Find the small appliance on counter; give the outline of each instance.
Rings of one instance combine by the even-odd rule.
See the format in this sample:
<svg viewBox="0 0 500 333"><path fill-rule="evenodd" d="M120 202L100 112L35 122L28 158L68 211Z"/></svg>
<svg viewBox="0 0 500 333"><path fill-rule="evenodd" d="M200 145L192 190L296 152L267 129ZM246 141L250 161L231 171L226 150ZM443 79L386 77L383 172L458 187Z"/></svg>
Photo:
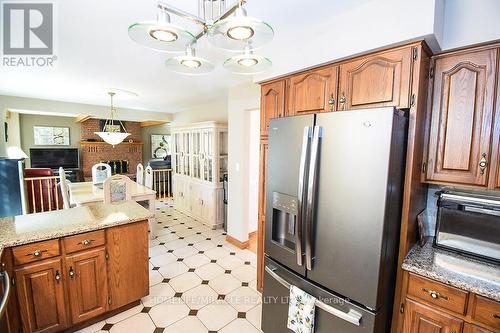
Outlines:
<svg viewBox="0 0 500 333"><path fill-rule="evenodd" d="M457 252L465 255L500 263L500 195L489 192L481 193L450 190L445 190L439 193L437 218L434 242L435 247Z"/></svg>

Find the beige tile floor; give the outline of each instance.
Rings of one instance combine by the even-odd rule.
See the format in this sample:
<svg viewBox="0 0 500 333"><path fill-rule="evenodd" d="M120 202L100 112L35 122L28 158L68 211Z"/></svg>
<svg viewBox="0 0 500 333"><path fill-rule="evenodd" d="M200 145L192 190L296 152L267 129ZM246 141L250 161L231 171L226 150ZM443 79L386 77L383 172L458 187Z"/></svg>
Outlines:
<svg viewBox="0 0 500 333"><path fill-rule="evenodd" d="M226 242L224 230L211 230L195 220L173 209L171 201L157 201L157 239L150 241L150 294L141 300L142 304L79 331L83 333L97 332L126 333L206 333L219 332L256 333L260 332L261 312L261 295L256 290L256 254L248 250L241 250Z"/></svg>

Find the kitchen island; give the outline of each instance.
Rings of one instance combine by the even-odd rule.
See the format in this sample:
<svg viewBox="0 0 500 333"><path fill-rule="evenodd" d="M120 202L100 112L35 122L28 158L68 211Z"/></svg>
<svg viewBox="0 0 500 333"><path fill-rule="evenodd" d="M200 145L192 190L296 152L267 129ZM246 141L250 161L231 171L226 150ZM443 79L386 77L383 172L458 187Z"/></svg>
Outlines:
<svg viewBox="0 0 500 333"><path fill-rule="evenodd" d="M0 249L3 274L7 273L10 278L10 296L6 312L0 322L0 332L18 332L21 327L24 332L57 332L82 327L136 304L140 299L148 294L149 286L148 261L148 219L152 217L152 213L133 201L108 204L100 204L63 210L4 218L0 219ZM6 289L7 279L4 283L2 290Z"/></svg>

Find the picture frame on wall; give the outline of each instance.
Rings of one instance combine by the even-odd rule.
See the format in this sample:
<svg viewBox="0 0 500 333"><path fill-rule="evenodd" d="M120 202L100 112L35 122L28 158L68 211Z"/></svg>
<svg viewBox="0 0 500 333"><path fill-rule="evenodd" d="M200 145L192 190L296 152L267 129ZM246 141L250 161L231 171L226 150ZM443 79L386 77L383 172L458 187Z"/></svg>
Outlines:
<svg viewBox="0 0 500 333"><path fill-rule="evenodd" d="M70 127L63 127L41 126L34 126L34 144L42 146L70 146Z"/></svg>
<svg viewBox="0 0 500 333"><path fill-rule="evenodd" d="M166 156L171 155L171 135L163 134L152 134L151 137L151 154L153 159L164 159Z"/></svg>

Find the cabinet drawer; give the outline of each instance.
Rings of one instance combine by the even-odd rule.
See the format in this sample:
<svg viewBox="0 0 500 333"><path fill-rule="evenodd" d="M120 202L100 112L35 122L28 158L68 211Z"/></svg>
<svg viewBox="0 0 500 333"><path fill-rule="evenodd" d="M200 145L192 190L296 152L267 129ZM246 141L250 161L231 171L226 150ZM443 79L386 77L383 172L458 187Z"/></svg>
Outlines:
<svg viewBox="0 0 500 333"><path fill-rule="evenodd" d="M408 288L408 295L412 296L416 298L454 312L458 314L464 314L467 301L468 293L459 289L436 282L425 278L410 274Z"/></svg>
<svg viewBox="0 0 500 333"><path fill-rule="evenodd" d="M54 257L60 255L59 239L55 239L53 240L49 240L15 247L12 249L15 265L20 265L45 259Z"/></svg>
<svg viewBox="0 0 500 333"><path fill-rule="evenodd" d="M66 253L71 253L95 247L105 245L105 230L99 230L95 231L77 235L65 237L63 240Z"/></svg>
<svg viewBox="0 0 500 333"><path fill-rule="evenodd" d="M492 327L500 327L500 303L477 295L474 295L475 299L472 311L472 318L477 321L485 324Z"/></svg>

